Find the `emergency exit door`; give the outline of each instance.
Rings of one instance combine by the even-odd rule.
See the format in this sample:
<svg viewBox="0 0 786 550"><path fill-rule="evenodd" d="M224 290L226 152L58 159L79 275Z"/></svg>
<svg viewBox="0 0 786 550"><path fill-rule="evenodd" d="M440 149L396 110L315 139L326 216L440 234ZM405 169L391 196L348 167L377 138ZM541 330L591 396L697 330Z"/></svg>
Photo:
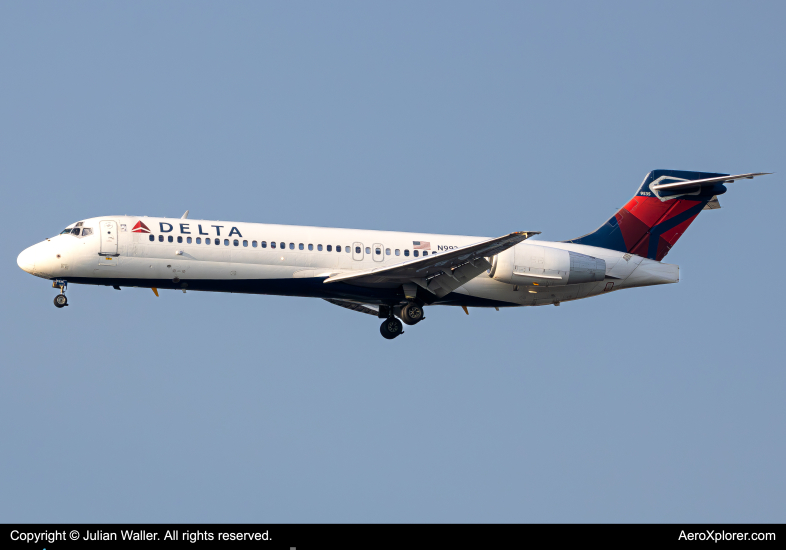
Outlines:
<svg viewBox="0 0 786 550"><path fill-rule="evenodd" d="M100 237L100 255L105 256L118 256L118 235L117 230L118 226L117 222L110 220L104 220L99 223Z"/></svg>
<svg viewBox="0 0 786 550"><path fill-rule="evenodd" d="M364 251L363 244L359 242L355 242L352 246L352 254L353 260L360 261L364 260Z"/></svg>
<svg viewBox="0 0 786 550"><path fill-rule="evenodd" d="M383 245L379 243L375 243L372 248L373 261L378 262L382 262L384 259L384 249Z"/></svg>

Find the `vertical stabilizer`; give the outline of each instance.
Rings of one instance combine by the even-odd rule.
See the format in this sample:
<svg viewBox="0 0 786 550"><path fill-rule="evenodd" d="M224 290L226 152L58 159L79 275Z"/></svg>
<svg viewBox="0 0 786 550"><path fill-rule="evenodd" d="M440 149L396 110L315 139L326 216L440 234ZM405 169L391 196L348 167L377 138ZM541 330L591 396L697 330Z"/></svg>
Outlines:
<svg viewBox="0 0 786 550"><path fill-rule="evenodd" d="M722 182L710 181L705 184L703 180L713 180L729 175L725 174L669 170L654 170L647 175L635 196L610 219L594 232L566 242L601 247L630 253L659 261L664 258L700 212L704 209L720 208L717 196L727 191ZM685 185L669 188L668 184L693 181L702 180L693 186Z"/></svg>

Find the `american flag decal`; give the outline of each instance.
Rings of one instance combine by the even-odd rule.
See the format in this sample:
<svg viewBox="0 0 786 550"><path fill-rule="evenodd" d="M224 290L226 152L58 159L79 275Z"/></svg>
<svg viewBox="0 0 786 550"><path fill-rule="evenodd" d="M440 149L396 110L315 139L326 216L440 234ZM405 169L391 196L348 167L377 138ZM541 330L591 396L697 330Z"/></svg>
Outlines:
<svg viewBox="0 0 786 550"><path fill-rule="evenodd" d="M431 250L430 246L430 242L422 241L413 241L413 249L418 250Z"/></svg>

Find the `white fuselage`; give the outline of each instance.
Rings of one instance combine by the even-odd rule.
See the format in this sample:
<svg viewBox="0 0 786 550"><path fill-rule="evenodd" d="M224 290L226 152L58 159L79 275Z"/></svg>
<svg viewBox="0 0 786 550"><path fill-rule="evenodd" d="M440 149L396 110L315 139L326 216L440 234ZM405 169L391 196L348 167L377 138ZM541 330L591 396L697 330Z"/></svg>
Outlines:
<svg viewBox="0 0 786 550"><path fill-rule="evenodd" d="M18 263L25 271L46 279L64 279L72 283L305 296L339 299L372 304L395 302L395 289L338 283L324 284L325 278L336 274L398 264L426 254L431 255L479 242L483 237L398 232L165 218L109 216L83 220L80 227L93 230L89 235L60 234L28 248L19 255ZM535 277L531 283L509 284L481 274L433 304L491 307L551 304L593 296L612 290L678 281L678 267L613 250L567 243L529 240L515 246L517 258L527 256L528 247L543 247L570 251L605 260L606 276L602 281L556 286L545 285Z"/></svg>

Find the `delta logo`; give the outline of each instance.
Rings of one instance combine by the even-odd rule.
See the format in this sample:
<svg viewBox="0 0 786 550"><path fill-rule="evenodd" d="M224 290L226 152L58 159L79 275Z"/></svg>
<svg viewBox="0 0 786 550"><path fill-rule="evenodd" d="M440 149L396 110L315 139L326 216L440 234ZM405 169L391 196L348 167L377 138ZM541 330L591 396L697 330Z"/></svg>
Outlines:
<svg viewBox="0 0 786 550"><path fill-rule="evenodd" d="M146 226L141 220L136 223L132 229L132 232L137 233L151 233L151 232L147 226Z"/></svg>

